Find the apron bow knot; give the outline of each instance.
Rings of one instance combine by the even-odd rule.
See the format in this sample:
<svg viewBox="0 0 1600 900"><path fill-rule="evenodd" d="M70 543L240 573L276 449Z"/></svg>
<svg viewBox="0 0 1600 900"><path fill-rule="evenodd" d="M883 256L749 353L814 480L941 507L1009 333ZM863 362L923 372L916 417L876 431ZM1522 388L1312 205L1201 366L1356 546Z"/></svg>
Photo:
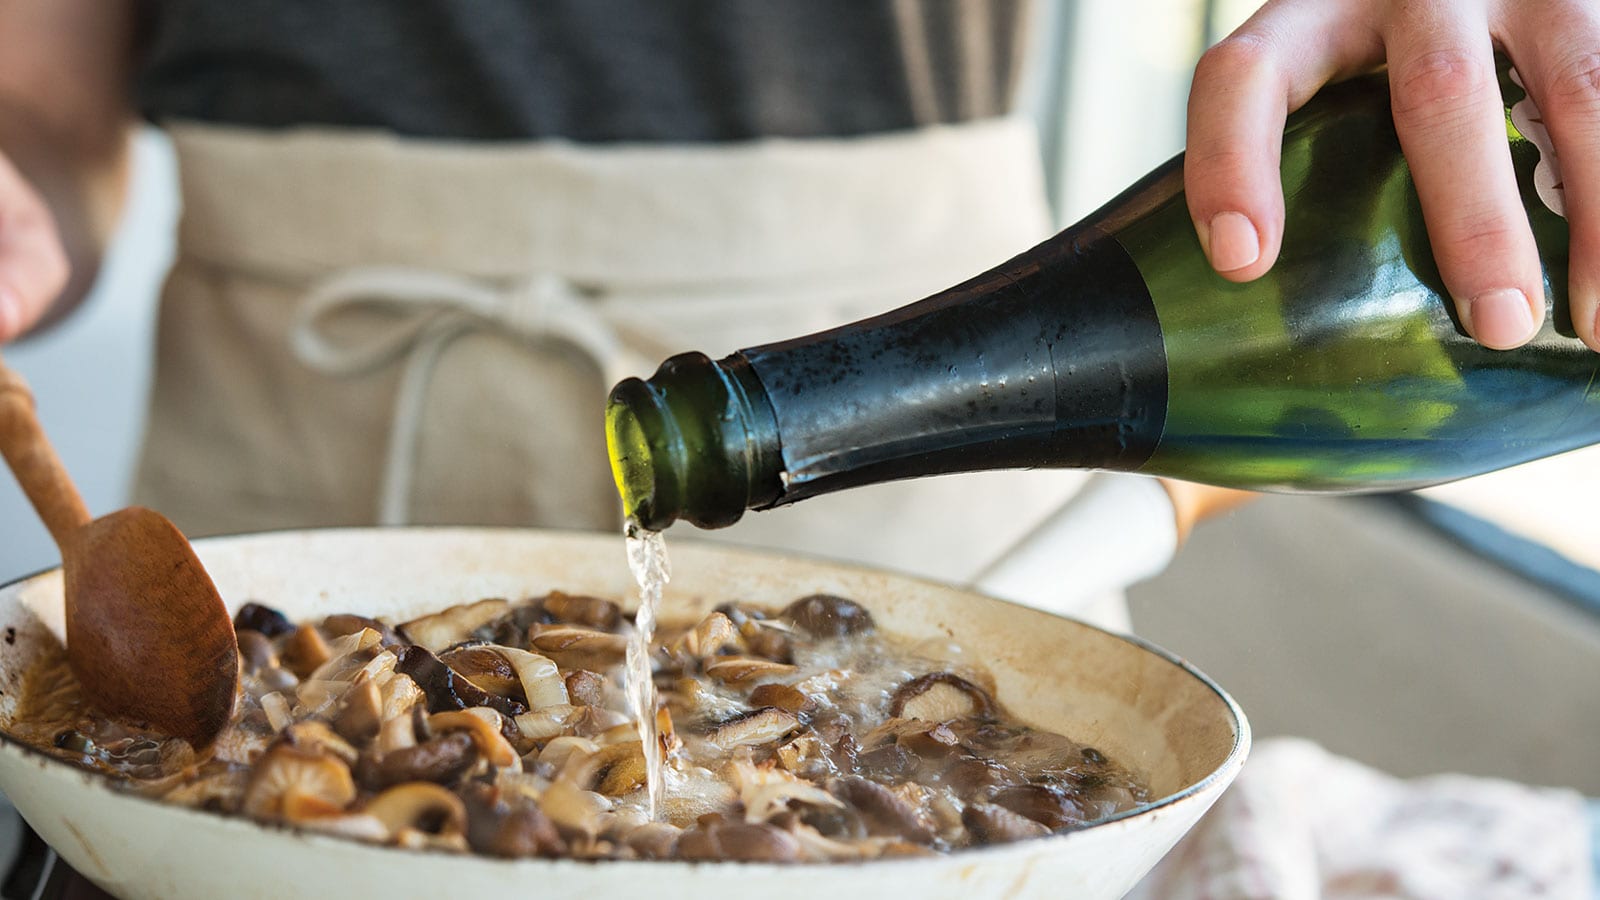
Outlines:
<svg viewBox="0 0 1600 900"><path fill-rule="evenodd" d="M314 285L301 303L290 330L291 349L302 364L331 376L352 377L367 374L403 360L379 496L378 523L386 526L407 523L418 436L427 389L439 359L456 339L478 330L499 333L531 343L556 341L577 349L597 366L609 386L629 374L624 346L600 305L589 298L567 279L549 272L539 272L505 288L477 279L436 271L390 266L372 266L344 270ZM364 321L355 327L337 328L334 319L343 313L384 313L389 321L379 324Z"/></svg>

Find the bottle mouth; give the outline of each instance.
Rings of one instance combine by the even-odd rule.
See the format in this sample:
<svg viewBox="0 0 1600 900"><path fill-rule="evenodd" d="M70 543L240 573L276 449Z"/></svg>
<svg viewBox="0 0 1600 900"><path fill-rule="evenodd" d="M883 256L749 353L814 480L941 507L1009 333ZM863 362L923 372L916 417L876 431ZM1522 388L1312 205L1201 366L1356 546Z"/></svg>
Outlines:
<svg viewBox="0 0 1600 900"><path fill-rule="evenodd" d="M749 507L773 503L781 490L775 423L758 398L760 387L737 354L719 363L700 353L685 353L666 360L649 380L627 378L611 390L606 416L607 444L612 470L626 516L645 529L660 531L681 518L703 528L720 528L735 523Z"/></svg>
<svg viewBox="0 0 1600 900"><path fill-rule="evenodd" d="M671 423L661 400L646 382L637 378L628 378L613 388L606 409L606 438L612 473L627 518L641 527L654 531L663 530L676 519L681 506L683 474L681 461L676 459L669 442L651 440L652 433L659 433Z"/></svg>

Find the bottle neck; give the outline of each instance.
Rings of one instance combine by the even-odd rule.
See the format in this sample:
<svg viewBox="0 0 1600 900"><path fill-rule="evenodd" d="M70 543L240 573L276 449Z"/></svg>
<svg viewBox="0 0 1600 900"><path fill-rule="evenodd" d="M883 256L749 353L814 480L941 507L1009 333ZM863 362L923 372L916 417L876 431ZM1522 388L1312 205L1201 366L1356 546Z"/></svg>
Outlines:
<svg viewBox="0 0 1600 900"><path fill-rule="evenodd" d="M680 518L706 529L727 526L737 520L747 508L773 505L782 491L778 435L760 384L737 355L716 363L702 353L685 353L667 359L648 381L630 377L614 387L607 406L606 425L609 455L626 516L646 529L661 530Z"/></svg>
<svg viewBox="0 0 1600 900"><path fill-rule="evenodd" d="M766 505L777 505L862 484L963 471L1033 467L1138 468L1155 450L1165 419L1167 380L1162 335L1145 281L1121 244L1096 228L1081 227L1055 237L976 278L904 308L812 336L745 350L723 362L723 366L747 366L769 407L779 446L765 454L781 463L781 492Z"/></svg>
<svg viewBox="0 0 1600 900"><path fill-rule="evenodd" d="M747 509L767 508L858 485L963 471L1040 467L1137 469L1153 454L1162 434L1167 408L1167 372L1162 333L1143 277L1123 246L1098 228L1081 227L1062 234L967 282L883 315L805 337L748 349L716 362L697 352L671 357L649 380L629 379L614 387L607 413L608 449L626 513L646 528L661 529L680 517L705 528L730 525Z"/></svg>

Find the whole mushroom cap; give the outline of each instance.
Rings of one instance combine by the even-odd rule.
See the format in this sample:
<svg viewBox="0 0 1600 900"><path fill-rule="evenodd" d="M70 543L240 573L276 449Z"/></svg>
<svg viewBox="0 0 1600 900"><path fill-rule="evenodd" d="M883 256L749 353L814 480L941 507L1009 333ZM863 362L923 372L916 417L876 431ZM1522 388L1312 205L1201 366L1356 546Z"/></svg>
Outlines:
<svg viewBox="0 0 1600 900"><path fill-rule="evenodd" d="M342 761L327 753L306 751L281 742L272 747L253 769L242 798L241 811L254 817L297 821L339 813L356 798L356 788L349 769Z"/></svg>

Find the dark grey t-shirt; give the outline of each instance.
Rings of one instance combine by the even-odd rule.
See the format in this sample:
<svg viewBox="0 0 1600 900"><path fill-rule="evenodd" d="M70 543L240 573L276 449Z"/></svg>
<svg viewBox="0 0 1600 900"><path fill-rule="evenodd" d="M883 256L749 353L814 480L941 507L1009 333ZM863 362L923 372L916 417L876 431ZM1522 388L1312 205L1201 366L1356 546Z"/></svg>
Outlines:
<svg viewBox="0 0 1600 900"><path fill-rule="evenodd" d="M272 127L306 124L382 127L407 135L472 139L568 138L580 141L726 141L768 136L835 136L882 132L1000 115L1013 107L1031 0L147 0L146 41L136 88L140 110L155 120L175 118Z"/></svg>

